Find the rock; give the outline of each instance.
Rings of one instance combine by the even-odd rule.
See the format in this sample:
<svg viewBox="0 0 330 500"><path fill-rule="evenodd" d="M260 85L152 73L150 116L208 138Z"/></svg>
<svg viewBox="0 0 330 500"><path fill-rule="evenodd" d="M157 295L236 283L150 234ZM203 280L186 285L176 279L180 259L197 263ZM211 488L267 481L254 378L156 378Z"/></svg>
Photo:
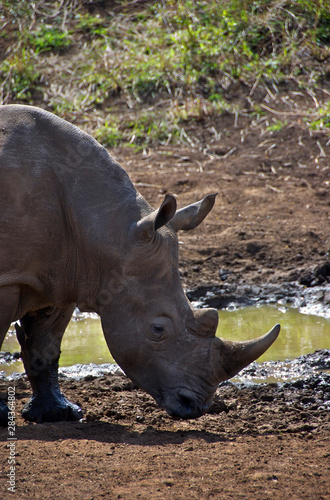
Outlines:
<svg viewBox="0 0 330 500"><path fill-rule="evenodd" d="M220 269L219 272L220 279L223 281L227 280L230 274L232 274L232 272L228 270L224 269Z"/></svg>
<svg viewBox="0 0 330 500"><path fill-rule="evenodd" d="M325 305L329 305L330 307L330 289L328 290L326 290L323 298L323 302Z"/></svg>

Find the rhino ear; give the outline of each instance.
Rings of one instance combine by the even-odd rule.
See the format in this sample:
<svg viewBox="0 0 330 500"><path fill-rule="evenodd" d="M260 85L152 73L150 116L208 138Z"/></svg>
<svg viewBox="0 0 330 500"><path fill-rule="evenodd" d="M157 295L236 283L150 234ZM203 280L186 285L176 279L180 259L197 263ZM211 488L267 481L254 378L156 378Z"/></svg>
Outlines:
<svg viewBox="0 0 330 500"><path fill-rule="evenodd" d="M140 240L150 240L158 229L165 225L172 220L176 212L176 200L173 195L167 194L159 209L154 211L150 214L142 218L137 224L137 235Z"/></svg>
<svg viewBox="0 0 330 500"><path fill-rule="evenodd" d="M189 230L193 229L199 225L209 213L213 207L215 202L215 199L218 193L217 193L207 195L204 199L200 201L190 205L177 211L171 222L172 225L176 231L183 230Z"/></svg>

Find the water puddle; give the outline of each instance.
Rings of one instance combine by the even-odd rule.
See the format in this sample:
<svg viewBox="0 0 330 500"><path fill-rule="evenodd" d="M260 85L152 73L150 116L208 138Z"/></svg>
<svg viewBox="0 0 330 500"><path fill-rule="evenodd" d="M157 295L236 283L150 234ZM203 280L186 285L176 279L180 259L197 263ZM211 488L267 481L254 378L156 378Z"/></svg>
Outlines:
<svg viewBox="0 0 330 500"><path fill-rule="evenodd" d="M60 367L66 367L77 364L85 365L91 363L98 365L106 363L115 363L106 344L103 334L99 317L97 315L77 314L71 320L67 328L62 343L61 348ZM17 341L14 327L12 327L8 333L1 350L12 353L20 351L20 347ZM4 370L8 376L15 372L24 373L23 363L19 360L15 360L8 364L7 362L0 364L0 370Z"/></svg>
<svg viewBox="0 0 330 500"><path fill-rule="evenodd" d="M298 374L299 370L292 360L320 349L330 349L330 318L301 313L298 309L267 305L262 305L233 310L219 310L219 325L217 335L230 340L247 340L265 333L276 323L280 323L282 327L280 335L275 343L259 360L244 371L246 376L255 379L279 380L284 378L280 375L285 373L288 377L292 376L292 370ZM60 363L61 368L79 364L75 370L71 369L63 370L68 376L72 376L74 371L79 372L85 371L82 365L90 365L88 369L94 375L98 369L95 365L99 365L99 374L107 372L111 369L104 364L115 363L104 340L99 318L94 315L85 315L79 314L72 319L65 333L62 345ZM3 355L0 359L0 370L10 376L13 372L23 373L24 369L21 361L9 355ZM1 350L13 353L20 351L14 330L10 329ZM259 364L263 363L261 371Z"/></svg>
<svg viewBox="0 0 330 500"><path fill-rule="evenodd" d="M313 353L316 349L330 349L330 318L326 318L310 314L303 314L297 309L282 307L278 307L267 305L260 306L248 307L243 309L219 311L219 325L217 335L230 340L247 340L261 335L267 332L277 323L281 323L281 331L277 340L265 354L259 358L258 362L271 361L281 361L296 358L304 354Z"/></svg>

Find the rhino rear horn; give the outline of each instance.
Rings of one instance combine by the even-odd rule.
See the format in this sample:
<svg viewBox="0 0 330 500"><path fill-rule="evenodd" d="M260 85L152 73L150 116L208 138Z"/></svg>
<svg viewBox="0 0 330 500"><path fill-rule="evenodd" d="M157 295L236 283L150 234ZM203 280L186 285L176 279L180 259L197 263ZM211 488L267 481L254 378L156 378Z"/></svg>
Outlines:
<svg viewBox="0 0 330 500"><path fill-rule="evenodd" d="M266 334L254 340L242 342L232 342L217 338L213 339L212 367L215 378L217 384L234 376L241 370L259 357L271 346L278 336L280 329L280 325L278 324Z"/></svg>
<svg viewBox="0 0 330 500"><path fill-rule="evenodd" d="M188 331L196 336L203 337L215 337L219 319L218 312L216 309L208 308L202 309L196 309L194 312L194 320L192 324L187 323Z"/></svg>
<svg viewBox="0 0 330 500"><path fill-rule="evenodd" d="M175 197L171 194L167 194L164 199L159 209L154 211L148 215L139 220L137 224L137 230L138 238L142 240L150 240L158 229L165 225L172 220L175 215L177 206Z"/></svg>
<svg viewBox="0 0 330 500"><path fill-rule="evenodd" d="M209 213L213 207L215 202L215 199L218 193L208 195L202 200L187 206L177 211L171 222L172 226L174 227L175 231L184 230L189 230L193 229L199 225Z"/></svg>

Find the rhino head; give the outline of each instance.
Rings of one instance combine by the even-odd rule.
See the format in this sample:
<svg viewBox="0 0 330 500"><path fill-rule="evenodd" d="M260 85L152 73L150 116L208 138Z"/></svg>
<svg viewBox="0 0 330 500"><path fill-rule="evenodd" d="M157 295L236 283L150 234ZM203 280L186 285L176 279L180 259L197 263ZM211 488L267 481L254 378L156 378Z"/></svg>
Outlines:
<svg viewBox="0 0 330 500"><path fill-rule="evenodd" d="M122 262L115 292L108 301L100 300L99 311L106 340L114 358L134 383L148 392L171 416L186 419L199 417L209 408L215 391L219 383L234 376L243 368L263 354L276 339L280 329L278 324L267 334L257 339L245 342L231 342L215 337L218 323L218 312L214 309L194 310L185 295L180 280L178 268L178 246L177 231L193 229L202 221L213 207L216 195L210 195L199 202L177 211L175 197L167 195L159 209L150 212L130 226L127 241L127 248L122 251Z"/></svg>

